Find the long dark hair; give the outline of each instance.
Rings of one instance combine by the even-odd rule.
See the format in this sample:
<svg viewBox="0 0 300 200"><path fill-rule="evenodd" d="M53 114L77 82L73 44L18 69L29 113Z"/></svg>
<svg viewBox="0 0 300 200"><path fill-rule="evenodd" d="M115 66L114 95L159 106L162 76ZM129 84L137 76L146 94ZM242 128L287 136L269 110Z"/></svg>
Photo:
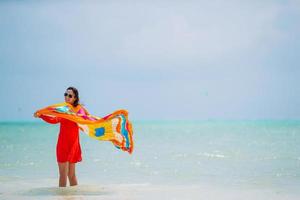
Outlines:
<svg viewBox="0 0 300 200"><path fill-rule="evenodd" d="M67 90L72 90L74 94L76 99L75 100L73 104L74 108L75 106L76 108L79 103L80 98L79 100L79 94L78 90L74 87L68 87Z"/></svg>

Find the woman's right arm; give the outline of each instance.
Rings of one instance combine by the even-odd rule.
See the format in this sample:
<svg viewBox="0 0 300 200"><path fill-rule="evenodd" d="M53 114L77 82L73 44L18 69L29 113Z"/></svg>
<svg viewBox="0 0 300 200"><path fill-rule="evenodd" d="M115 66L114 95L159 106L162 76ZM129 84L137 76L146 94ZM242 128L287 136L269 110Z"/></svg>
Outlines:
<svg viewBox="0 0 300 200"><path fill-rule="evenodd" d="M60 122L60 119L57 117L42 115L39 116L39 117L48 123L52 124L56 124Z"/></svg>

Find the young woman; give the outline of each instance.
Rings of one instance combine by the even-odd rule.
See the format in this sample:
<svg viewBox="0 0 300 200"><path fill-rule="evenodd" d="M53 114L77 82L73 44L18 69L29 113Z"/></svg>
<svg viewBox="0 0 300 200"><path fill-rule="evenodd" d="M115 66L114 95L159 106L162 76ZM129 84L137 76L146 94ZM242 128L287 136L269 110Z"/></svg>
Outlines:
<svg viewBox="0 0 300 200"><path fill-rule="evenodd" d="M56 153L59 170L59 187L66 187L68 178L70 186L74 186L78 184L75 172L75 167L76 163L82 161L81 153L81 149L79 141L79 129L76 123L68 120L56 117L52 117L43 115L39 115L38 112L34 113L34 117L40 117L45 121L52 124L60 123L60 130L57 144L56 149ZM76 113L84 115L88 115L87 111L79 104L79 94L77 89L73 87L69 87L64 94L65 102L71 104L73 109Z"/></svg>

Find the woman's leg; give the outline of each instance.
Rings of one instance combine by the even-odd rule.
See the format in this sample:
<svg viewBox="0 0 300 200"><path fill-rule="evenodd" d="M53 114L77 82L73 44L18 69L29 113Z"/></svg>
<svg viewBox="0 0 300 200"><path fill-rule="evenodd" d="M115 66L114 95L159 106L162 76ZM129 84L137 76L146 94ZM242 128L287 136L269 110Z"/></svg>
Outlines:
<svg viewBox="0 0 300 200"><path fill-rule="evenodd" d="M68 162L63 162L65 163L58 162L59 170L59 187L66 187L67 183L68 169L69 169Z"/></svg>
<svg viewBox="0 0 300 200"><path fill-rule="evenodd" d="M70 186L74 186L78 184L77 181L76 175L75 172L75 163L69 163L68 175Z"/></svg>

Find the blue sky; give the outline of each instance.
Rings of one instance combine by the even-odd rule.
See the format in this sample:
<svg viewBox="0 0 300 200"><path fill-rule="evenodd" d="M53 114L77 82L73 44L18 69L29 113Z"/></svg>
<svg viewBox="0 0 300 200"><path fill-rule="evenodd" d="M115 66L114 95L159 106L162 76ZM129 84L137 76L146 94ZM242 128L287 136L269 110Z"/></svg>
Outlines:
<svg viewBox="0 0 300 200"><path fill-rule="evenodd" d="M103 116L117 109L124 108L129 110L131 118L136 120L155 119L299 119L300 75L300 1L258 1L251 1L43 1L0 1L0 95L2 107L0 121L15 120L32 120L32 113L39 108L62 101L65 88L71 85L79 88L81 100L90 112L99 116Z"/></svg>

